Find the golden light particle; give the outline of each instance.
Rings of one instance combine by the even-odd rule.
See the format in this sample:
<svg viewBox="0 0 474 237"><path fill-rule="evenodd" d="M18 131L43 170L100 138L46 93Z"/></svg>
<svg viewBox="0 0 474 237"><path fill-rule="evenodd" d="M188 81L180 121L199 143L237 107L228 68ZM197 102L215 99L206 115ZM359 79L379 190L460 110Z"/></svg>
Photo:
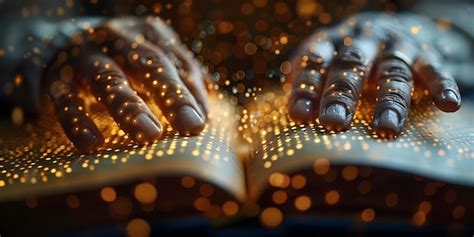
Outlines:
<svg viewBox="0 0 474 237"><path fill-rule="evenodd" d="M358 168L354 166L347 166L343 168L342 172L342 176L345 181L352 181L356 179L358 175Z"/></svg>
<svg viewBox="0 0 474 237"><path fill-rule="evenodd" d="M286 202L288 197L286 192L281 190L277 190L279 191L275 191L272 196L272 199L275 204L282 204Z"/></svg>
<svg viewBox="0 0 474 237"><path fill-rule="evenodd" d="M283 215L281 211L279 209L272 207L268 207L270 208L266 208L260 215L260 222L265 226L271 228L276 227L280 225L283 219Z"/></svg>
<svg viewBox="0 0 474 237"><path fill-rule="evenodd" d="M387 195L385 199L385 205L388 207L393 207L397 205L399 201L399 197L398 194L394 193L391 193Z"/></svg>
<svg viewBox="0 0 474 237"><path fill-rule="evenodd" d="M127 236L132 237L145 237L150 236L151 232L151 228L149 224L145 220L136 218L137 219L134 219L128 223L126 228L127 232Z"/></svg>
<svg viewBox="0 0 474 237"><path fill-rule="evenodd" d="M411 33L414 34L418 34L420 30L420 27L416 26L412 26L410 29Z"/></svg>
<svg viewBox="0 0 474 237"><path fill-rule="evenodd" d="M193 177L189 176L185 176L181 178L181 185L185 188L190 188L194 187L195 183L195 179Z"/></svg>
<svg viewBox="0 0 474 237"><path fill-rule="evenodd" d="M275 172L277 173L272 173L269 178L269 182L272 186L277 187L283 188L288 187L289 183L290 185L290 180L288 176L286 174Z"/></svg>
<svg viewBox="0 0 474 237"><path fill-rule="evenodd" d="M0 187L4 187L6 184L4 180L0 180Z"/></svg>
<svg viewBox="0 0 474 237"><path fill-rule="evenodd" d="M18 106L17 106L13 108L11 115L11 119L12 123L16 126L21 126L23 124L24 120L24 113L22 108Z"/></svg>
<svg viewBox="0 0 474 237"><path fill-rule="evenodd" d="M23 78L22 75L18 74L16 76L15 74L14 83L16 87L20 87L21 86L23 82Z"/></svg>
<svg viewBox="0 0 474 237"><path fill-rule="evenodd" d="M422 212L419 211L414 214L412 219L413 223L414 224L418 226L422 226L425 223L426 219L426 215Z"/></svg>
<svg viewBox="0 0 474 237"><path fill-rule="evenodd" d="M287 61L284 61L280 66L280 70L283 74L287 74L291 73L292 69L292 67L291 62Z"/></svg>
<svg viewBox="0 0 474 237"><path fill-rule="evenodd" d="M338 203L340 198L340 196L338 192L334 190L331 190L325 194L325 202L330 205L334 205Z"/></svg>
<svg viewBox="0 0 474 237"><path fill-rule="evenodd" d="M343 41L344 45L347 47L352 46L352 39L349 37L345 37Z"/></svg>
<svg viewBox="0 0 474 237"><path fill-rule="evenodd" d="M431 210L431 203L428 201L424 201L419 204L418 209L419 211L424 213L425 215L429 213Z"/></svg>
<svg viewBox="0 0 474 237"><path fill-rule="evenodd" d="M298 209L300 211L304 211L308 210L311 206L311 200L308 196L304 195L296 198L294 204L296 209Z"/></svg>
<svg viewBox="0 0 474 237"><path fill-rule="evenodd" d="M295 151L292 149L288 149L286 153L287 153L287 156L291 156L294 155Z"/></svg>
<svg viewBox="0 0 474 237"><path fill-rule="evenodd" d="M257 47L254 43L250 42L249 41L246 45L245 43L244 50L247 55L254 55L257 51Z"/></svg>
<svg viewBox="0 0 474 237"><path fill-rule="evenodd" d="M150 183L146 182L140 184L136 186L134 191L134 195L137 200L142 203L149 204L153 203L156 200L157 196L157 191L154 185Z"/></svg>
<svg viewBox="0 0 474 237"><path fill-rule="evenodd" d="M213 195L214 190L212 186L208 184L201 184L199 190L201 195L205 197L209 197Z"/></svg>
<svg viewBox="0 0 474 237"><path fill-rule="evenodd" d="M455 207L452 213L454 219L460 219L464 217L465 213L466 210L464 206L460 205L459 205Z"/></svg>
<svg viewBox="0 0 474 237"><path fill-rule="evenodd" d="M327 159L321 158L322 159L317 159L314 164L313 168L315 173L319 175L323 175L327 173L328 172L330 167L330 163Z"/></svg>
<svg viewBox="0 0 474 237"><path fill-rule="evenodd" d="M239 210L239 206L236 202L232 201L227 201L223 204L222 208L222 212L227 216L231 216L237 214L238 210Z"/></svg>
<svg viewBox="0 0 474 237"><path fill-rule="evenodd" d="M301 175L296 175L292 178L291 182L291 186L295 189L302 189L306 184L306 180L305 176Z"/></svg>
<svg viewBox="0 0 474 237"><path fill-rule="evenodd" d="M375 217L375 211L373 209L369 208L364 210L363 210L361 214L361 217L362 221L367 222L371 222Z"/></svg>
<svg viewBox="0 0 474 237"><path fill-rule="evenodd" d="M208 198L202 197L198 197L194 202L194 207L199 211L206 211L210 206L210 202Z"/></svg>
<svg viewBox="0 0 474 237"><path fill-rule="evenodd" d="M102 189L100 193L101 198L106 202L111 202L115 201L116 197L116 192L113 188L109 187L106 187Z"/></svg>

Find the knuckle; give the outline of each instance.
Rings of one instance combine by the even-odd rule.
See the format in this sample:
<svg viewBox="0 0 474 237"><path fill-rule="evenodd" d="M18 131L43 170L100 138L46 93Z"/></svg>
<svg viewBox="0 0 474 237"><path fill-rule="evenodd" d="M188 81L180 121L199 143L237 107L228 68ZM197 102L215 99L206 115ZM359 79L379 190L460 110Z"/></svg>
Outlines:
<svg viewBox="0 0 474 237"><path fill-rule="evenodd" d="M389 61L382 62L379 69L378 76L379 80L383 81L392 80L401 82L408 83L412 81L412 73L409 67L404 63L400 61L396 60L387 60Z"/></svg>
<svg viewBox="0 0 474 237"><path fill-rule="evenodd" d="M113 86L122 84L123 81L125 77L123 73L119 70L115 68L109 68L103 67L105 68L100 68L97 72L95 79L96 82L101 84Z"/></svg>
<svg viewBox="0 0 474 237"><path fill-rule="evenodd" d="M389 107L391 108L395 108L399 111L407 111L410 106L410 100L401 94L396 92L386 92L382 94L377 98L377 109L375 110L379 111L382 109ZM406 113L408 112L403 112Z"/></svg>
<svg viewBox="0 0 474 237"><path fill-rule="evenodd" d="M362 81L357 75L353 76L349 75L351 74L355 74L352 72L341 72L343 73L338 73L330 78L328 81L328 85L326 86L326 90L325 94L332 93L344 94L353 99L357 99L358 98L360 93L361 81Z"/></svg>
<svg viewBox="0 0 474 237"><path fill-rule="evenodd" d="M332 92L330 93L325 93L323 96L323 105L320 107L325 107L326 105L334 103L338 103L345 106L348 110L352 111L354 110L356 105L356 101L353 97L353 96L347 93L339 92Z"/></svg>
<svg viewBox="0 0 474 237"><path fill-rule="evenodd" d="M363 51L355 47L343 47L343 48L339 50L338 54L335 59L336 63L336 65L339 64L342 66L348 66L352 67L353 66L364 67L364 69L366 59L364 54Z"/></svg>

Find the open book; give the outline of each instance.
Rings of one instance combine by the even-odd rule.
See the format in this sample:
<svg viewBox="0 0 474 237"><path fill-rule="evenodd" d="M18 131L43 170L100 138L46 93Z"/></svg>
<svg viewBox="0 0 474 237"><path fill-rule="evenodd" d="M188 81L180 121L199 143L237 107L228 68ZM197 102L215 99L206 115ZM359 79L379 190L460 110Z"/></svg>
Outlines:
<svg viewBox="0 0 474 237"><path fill-rule="evenodd" d="M310 215L344 217L369 222L374 220L404 222L420 226L441 223L473 224L474 218L474 129L473 123L474 105L464 104L459 112L452 114L439 113L428 101L415 94L409 121L401 135L395 140L379 140L369 126L372 115L371 103L366 98L359 106L351 130L339 133L329 132L316 123L312 125L295 125L286 114L286 99L281 92L269 91L257 95L254 101L245 106L235 106L221 94L213 96L209 122L202 134L194 137L181 137L168 128L166 136L158 143L143 148L130 142L125 135L106 114L95 113L94 117L107 138L105 147L93 154L77 154L63 134L58 124L49 117L43 117L36 123L17 128L4 121L0 127L0 204L4 211L2 216L5 220L19 212L32 213L43 208L49 215L35 215L40 219L56 215L62 218L77 218L94 208L94 214L86 219L126 218L138 213L160 213L170 217L205 213L212 217L239 217L257 214L264 225L277 226L284 215ZM27 222L25 216L34 218L35 214L23 214L21 225Z"/></svg>

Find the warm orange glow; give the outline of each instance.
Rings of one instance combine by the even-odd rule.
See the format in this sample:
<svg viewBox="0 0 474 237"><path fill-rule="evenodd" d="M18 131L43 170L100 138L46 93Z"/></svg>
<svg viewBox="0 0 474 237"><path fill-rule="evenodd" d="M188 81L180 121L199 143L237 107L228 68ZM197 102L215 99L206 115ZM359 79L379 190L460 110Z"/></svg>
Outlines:
<svg viewBox="0 0 474 237"><path fill-rule="evenodd" d="M338 192L334 190L330 190L332 191L327 192L325 196L325 200L327 204L332 205L337 204L339 201L340 196Z"/></svg>
<svg viewBox="0 0 474 237"><path fill-rule="evenodd" d="M412 219L414 224L418 226L420 226L424 225L426 220L426 216L423 212L419 211L414 214Z"/></svg>
<svg viewBox="0 0 474 237"><path fill-rule="evenodd" d="M127 232L127 236L132 237L145 237L150 236L151 232L151 228L150 226L145 220L141 219L134 219L128 223L126 228Z"/></svg>
<svg viewBox="0 0 474 237"><path fill-rule="evenodd" d="M147 204L151 204L152 203L156 200L157 196L157 191L153 184L149 183L141 183L135 187L134 194L135 197L139 202Z"/></svg>
<svg viewBox="0 0 474 237"><path fill-rule="evenodd" d="M268 207L270 208L266 208L260 215L260 221L264 226L269 227L275 227L281 224L282 220L283 220L283 216L282 212L278 209L273 207Z"/></svg>
<svg viewBox="0 0 474 237"><path fill-rule="evenodd" d="M210 203L209 199L204 197L199 197L201 198L197 198L194 203L195 208L200 211L205 211L210 207Z"/></svg>
<svg viewBox="0 0 474 237"><path fill-rule="evenodd" d="M313 169L314 167L314 172L319 175L323 175L327 173L329 171L330 165L329 161L327 159L321 158L323 159L317 159L314 164Z"/></svg>
<svg viewBox="0 0 474 237"><path fill-rule="evenodd" d="M288 187L289 183L290 185L290 180L288 176L284 174L280 173L274 173L270 175L269 179L269 183L273 186L283 188Z"/></svg>
<svg viewBox="0 0 474 237"><path fill-rule="evenodd" d="M292 187L295 189L302 189L306 184L306 180L305 176L301 175L296 175L292 178L291 183Z"/></svg>
<svg viewBox="0 0 474 237"><path fill-rule="evenodd" d="M214 190L212 186L208 184L202 184L200 187L200 194L205 197L209 197L213 195Z"/></svg>
<svg viewBox="0 0 474 237"><path fill-rule="evenodd" d="M419 211L424 213L425 215L429 213L431 210L431 203L427 201L424 201L420 203L418 209Z"/></svg>
<svg viewBox="0 0 474 237"><path fill-rule="evenodd" d="M369 208L364 210L363 210L361 214L361 219L365 222L371 222L375 217L375 211L373 209Z"/></svg>
<svg viewBox="0 0 474 237"><path fill-rule="evenodd" d="M100 194L102 199L106 202L113 202L116 198L116 193L114 189L110 187L106 187L102 189Z"/></svg>
<svg viewBox="0 0 474 237"><path fill-rule="evenodd" d="M194 187L195 183L195 181L193 177L189 176L184 176L183 178L182 176L181 183L184 188L190 188Z"/></svg>
<svg viewBox="0 0 474 237"><path fill-rule="evenodd" d="M358 168L354 166L345 166L342 171L342 175L343 179L347 181L351 181L356 179L358 175Z"/></svg>
<svg viewBox="0 0 474 237"><path fill-rule="evenodd" d="M397 205L399 201L399 199L398 194L394 193L391 193L387 195L385 199L385 205L388 207L393 207Z"/></svg>
<svg viewBox="0 0 474 237"><path fill-rule="evenodd" d="M237 214L238 210L239 210L239 206L236 202L232 201L228 201L224 203L222 207L222 210L225 215L230 216Z"/></svg>
<svg viewBox="0 0 474 237"><path fill-rule="evenodd" d="M311 206L311 199L307 196L303 195L305 196L299 196L299 197L295 199L295 203L294 204L296 209L301 210L299 211L304 211L308 210Z"/></svg>
<svg viewBox="0 0 474 237"><path fill-rule="evenodd" d="M279 191L274 192L272 196L272 198L275 204L282 204L286 202L287 200L287 195L285 191L283 191L279 190Z"/></svg>

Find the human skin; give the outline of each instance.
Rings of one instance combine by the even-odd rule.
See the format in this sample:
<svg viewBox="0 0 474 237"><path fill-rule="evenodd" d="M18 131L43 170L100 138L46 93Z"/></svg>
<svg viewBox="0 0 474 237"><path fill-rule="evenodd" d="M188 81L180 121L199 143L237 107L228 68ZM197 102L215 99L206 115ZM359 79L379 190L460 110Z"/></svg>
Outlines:
<svg viewBox="0 0 474 237"><path fill-rule="evenodd" d="M458 87L452 76L443 69L443 60L439 53L426 39L436 38L438 33L434 25L427 25L427 21L417 21L416 16L411 16L410 22L417 23L413 26L407 25L405 21L389 15L377 13L366 13L353 16L335 27L319 30L309 37L292 60L293 70L290 76L291 90L288 107L290 117L300 123L310 123L319 118L319 122L328 130L339 131L348 129L353 119L356 107L362 92L362 87L369 77L374 77L377 90L377 95L372 126L379 136L385 138L394 138L401 132L409 113L411 96L414 88L414 80L418 81L427 88L435 105L444 112L453 112L458 110L461 104L461 99ZM418 30L423 30L423 37L418 36Z"/></svg>
<svg viewBox="0 0 474 237"><path fill-rule="evenodd" d="M147 144L158 140L163 134L162 125L137 92L154 99L173 128L183 135L196 135L204 128L209 107L207 99L203 73L201 67L188 50L180 42L173 30L158 18L154 17L140 18L129 17L112 19L85 33L73 38L70 49L60 52L45 72L44 79L46 88L54 105L56 115L66 135L80 152L92 152L104 143L104 136L89 115L83 100L79 95L80 91L92 92L97 101L103 105L120 128L126 132L131 139L140 144Z"/></svg>

